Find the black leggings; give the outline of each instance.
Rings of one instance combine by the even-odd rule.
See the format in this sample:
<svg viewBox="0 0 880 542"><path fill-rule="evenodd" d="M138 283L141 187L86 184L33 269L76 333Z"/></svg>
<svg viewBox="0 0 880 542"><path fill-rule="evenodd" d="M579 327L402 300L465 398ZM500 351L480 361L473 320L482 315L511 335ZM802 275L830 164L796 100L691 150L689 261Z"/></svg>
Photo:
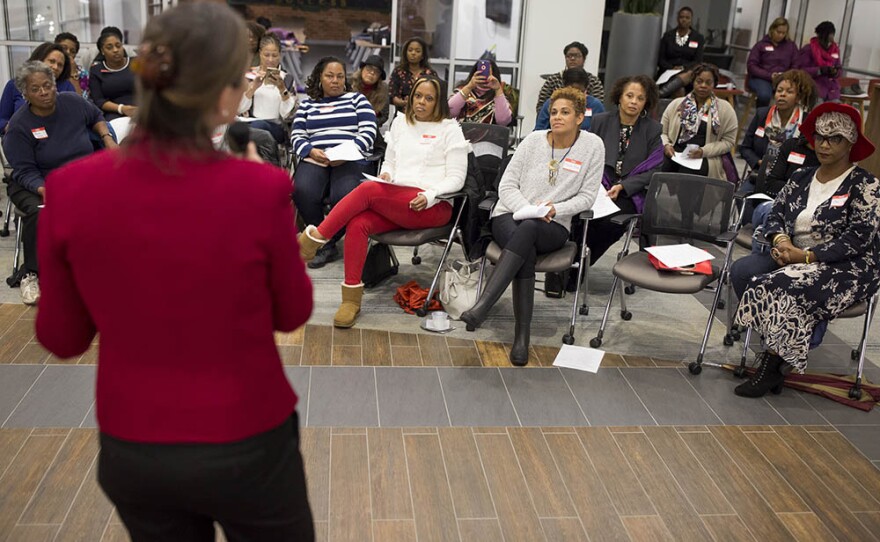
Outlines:
<svg viewBox="0 0 880 542"><path fill-rule="evenodd" d="M504 249L512 251L524 259L524 263L518 272L516 278L523 279L535 277L535 264L538 254L544 254L556 251L562 247L568 239L569 231L561 225L555 222L547 223L540 219L532 219L521 221L513 221L512 214L508 213L492 219L491 226L494 240Z"/></svg>

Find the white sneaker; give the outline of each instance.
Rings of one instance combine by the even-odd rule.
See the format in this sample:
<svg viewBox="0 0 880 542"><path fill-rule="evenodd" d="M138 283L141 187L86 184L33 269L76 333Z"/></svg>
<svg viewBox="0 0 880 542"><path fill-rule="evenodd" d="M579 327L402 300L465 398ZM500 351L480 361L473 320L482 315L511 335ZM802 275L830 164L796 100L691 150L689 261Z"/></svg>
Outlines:
<svg viewBox="0 0 880 542"><path fill-rule="evenodd" d="M26 305L36 305L40 296L40 289L37 275L34 273L28 273L21 279L20 286L21 296L22 302Z"/></svg>

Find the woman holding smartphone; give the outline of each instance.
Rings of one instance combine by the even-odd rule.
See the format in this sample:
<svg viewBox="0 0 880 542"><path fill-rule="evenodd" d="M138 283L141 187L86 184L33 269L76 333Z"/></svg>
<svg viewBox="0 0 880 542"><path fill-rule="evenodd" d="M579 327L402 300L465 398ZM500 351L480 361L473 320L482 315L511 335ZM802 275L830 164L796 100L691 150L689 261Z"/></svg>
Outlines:
<svg viewBox="0 0 880 542"><path fill-rule="evenodd" d="M503 126L508 126L514 118L517 98L514 90L500 80L500 70L493 60L478 60L472 68L466 83L460 84L453 95L449 98L448 103L451 115L461 122L496 124Z"/></svg>
<svg viewBox="0 0 880 542"><path fill-rule="evenodd" d="M259 46L260 65L251 70L246 76L250 81L238 108L239 115L252 119L250 126L253 131L263 131L271 135L274 145L259 145L261 156L277 164L277 150L275 145L286 142L287 136L282 123L290 117L296 106L296 100L291 91L294 84L294 78L280 70L281 48L280 42L274 34L268 33L261 38ZM267 139L261 134L253 134L252 138L256 143Z"/></svg>

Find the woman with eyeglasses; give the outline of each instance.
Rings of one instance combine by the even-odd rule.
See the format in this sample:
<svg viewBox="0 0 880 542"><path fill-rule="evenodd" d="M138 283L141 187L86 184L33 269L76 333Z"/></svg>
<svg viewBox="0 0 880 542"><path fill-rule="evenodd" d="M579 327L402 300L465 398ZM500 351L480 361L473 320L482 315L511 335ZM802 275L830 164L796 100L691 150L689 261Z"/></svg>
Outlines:
<svg viewBox="0 0 880 542"><path fill-rule="evenodd" d="M796 171L777 197L765 222L764 235L773 248L769 252L752 254L735 262L731 269L731 283L741 300L736 315L736 324L754 328L764 339L767 348L758 355L759 366L748 381L736 387L735 394L746 397L761 397L769 391L780 394L786 373L791 370L804 372L814 329L821 323L834 318L846 309L876 293L880 280L880 179L854 164L872 155L875 147L862 132L862 121L857 110L847 105L825 102L814 109L801 126L801 132L814 147L820 164L817 168L804 168Z"/></svg>

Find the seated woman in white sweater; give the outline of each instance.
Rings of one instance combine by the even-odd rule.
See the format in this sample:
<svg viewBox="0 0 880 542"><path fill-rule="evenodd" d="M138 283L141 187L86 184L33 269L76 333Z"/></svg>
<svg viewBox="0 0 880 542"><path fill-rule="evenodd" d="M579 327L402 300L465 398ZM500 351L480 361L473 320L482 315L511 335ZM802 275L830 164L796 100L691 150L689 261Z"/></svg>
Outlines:
<svg viewBox="0 0 880 542"><path fill-rule="evenodd" d="M555 90L550 99L550 130L535 130L521 142L503 174L498 188L499 200L492 212L491 226L493 238L504 250L481 296L474 307L462 314L461 319L472 329L480 326L493 306L512 282L515 325L515 338L510 354L510 362L521 367L528 362L530 325L534 300L535 266L537 255L553 252L562 247L569 238L572 217L591 208L597 195L605 159L604 142L594 134L579 130L585 115L585 94L570 87ZM548 204L549 210L544 217L517 221L512 214L528 205Z"/></svg>
<svg viewBox="0 0 880 542"><path fill-rule="evenodd" d="M249 120L253 139L257 145L261 156L277 165L277 144L284 143L287 137L282 122L290 117L296 106L296 97L293 91L294 81L292 76L280 70L281 46L277 37L273 34L267 34L260 40L258 51L260 64L247 73L249 84L239 105L238 115Z"/></svg>
<svg viewBox="0 0 880 542"><path fill-rule="evenodd" d="M342 303L334 318L334 327L352 327L360 310L363 288L361 277L366 257L370 235L394 230L438 227L448 223L452 214L452 204L437 198L459 191L464 185L469 147L457 122L448 118L449 112L446 100L442 98L440 81L433 76L422 76L415 83L407 101L406 114L397 116L386 136L387 147L380 177L387 182L365 181L341 200L318 226L309 226L299 237L302 259L307 262L314 258L317 249L345 227L344 280L342 284Z"/></svg>

